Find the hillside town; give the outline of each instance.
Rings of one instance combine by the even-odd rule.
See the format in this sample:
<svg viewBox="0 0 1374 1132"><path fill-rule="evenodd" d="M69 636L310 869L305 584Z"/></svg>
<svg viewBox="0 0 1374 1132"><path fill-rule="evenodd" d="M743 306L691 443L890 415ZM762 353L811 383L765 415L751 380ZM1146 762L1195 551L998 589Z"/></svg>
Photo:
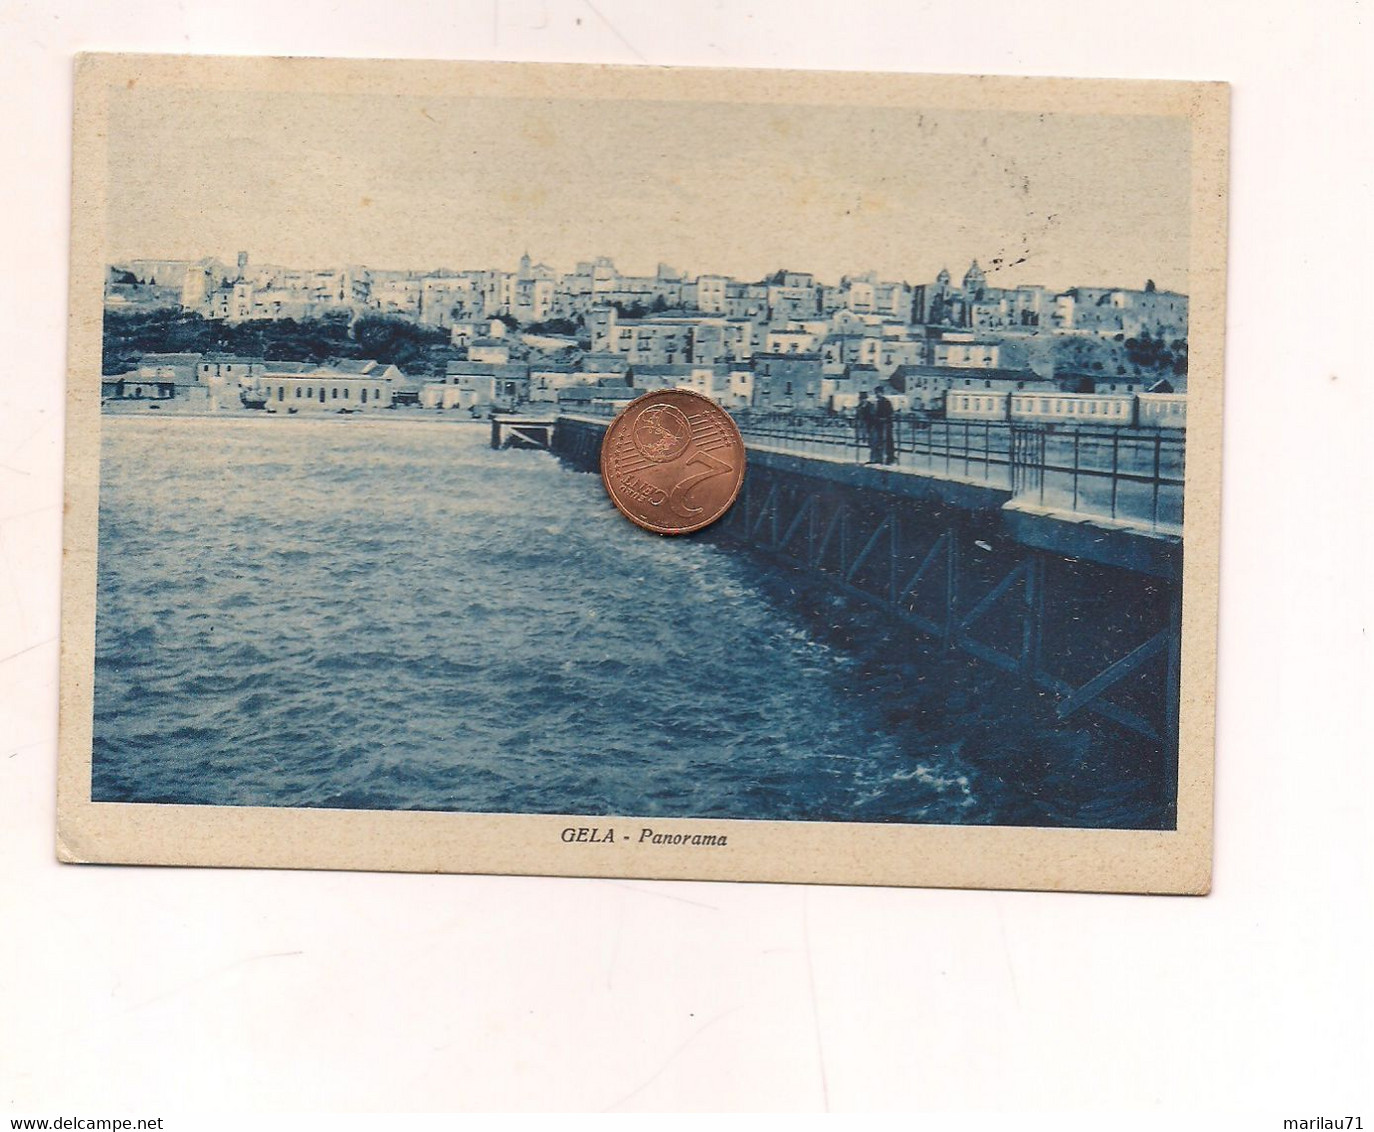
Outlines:
<svg viewBox="0 0 1374 1132"><path fill-rule="evenodd" d="M480 415L532 406L620 403L644 392L671 387L693 388L733 411L850 414L867 398L883 397L898 411L940 412L954 392L1096 394L1186 392L1188 297L1155 287L994 285L975 260L957 282L946 269L928 283L885 280L872 273L825 282L806 272L782 269L759 280L684 273L661 263L653 275L627 275L603 256L561 272L523 255L516 270L388 271L357 266L309 269L254 264L243 251L235 262L131 259L108 267L105 299L107 344L123 322L170 317L196 349L145 334L121 354L108 351L101 400L111 407L137 401L187 409L355 413L403 406ZM288 338L278 338L259 356L222 347L248 332L327 327L348 343L350 356L292 357ZM376 357L361 357L364 323L396 331L377 337ZM422 341L402 357L390 343Z"/></svg>

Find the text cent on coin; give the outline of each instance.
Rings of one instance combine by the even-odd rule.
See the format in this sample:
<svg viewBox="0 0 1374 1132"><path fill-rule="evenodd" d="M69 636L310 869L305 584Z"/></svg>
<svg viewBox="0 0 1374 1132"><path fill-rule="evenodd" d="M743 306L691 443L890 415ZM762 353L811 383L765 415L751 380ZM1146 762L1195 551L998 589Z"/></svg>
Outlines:
<svg viewBox="0 0 1374 1132"><path fill-rule="evenodd" d="M726 513L739 492L745 469L745 447L733 419L710 399L688 390L654 391L631 402L610 424L602 446L601 467L604 485L617 508L636 524L662 534L690 533L706 527Z"/></svg>

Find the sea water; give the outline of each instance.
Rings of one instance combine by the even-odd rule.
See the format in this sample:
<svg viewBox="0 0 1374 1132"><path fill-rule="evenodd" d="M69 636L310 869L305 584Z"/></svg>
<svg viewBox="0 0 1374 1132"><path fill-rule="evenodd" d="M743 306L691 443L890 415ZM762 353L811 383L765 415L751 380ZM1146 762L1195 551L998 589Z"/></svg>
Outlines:
<svg viewBox="0 0 1374 1132"><path fill-rule="evenodd" d="M1134 747L1100 730L1050 728L997 680L894 631L875 614L703 537L660 538L632 526L613 510L597 477L567 470L548 452L490 449L486 427L397 414L363 419L108 417L103 423L93 781L95 801L454 811L905 822L1152 826L1164 820L1156 790Z"/></svg>

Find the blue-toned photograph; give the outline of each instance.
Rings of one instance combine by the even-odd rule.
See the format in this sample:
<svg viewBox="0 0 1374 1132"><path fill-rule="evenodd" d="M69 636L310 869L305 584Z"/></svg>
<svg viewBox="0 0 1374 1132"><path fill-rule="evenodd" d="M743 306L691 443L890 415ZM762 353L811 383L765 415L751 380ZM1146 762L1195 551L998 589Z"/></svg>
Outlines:
<svg viewBox="0 0 1374 1132"><path fill-rule="evenodd" d="M828 104L469 97L232 89L217 94L132 84L109 91L92 801L188 805L1151 830L1177 827L1185 451L1188 417L1191 126L1185 117ZM709 397L737 423L748 461L738 498L720 520L693 534L660 536L627 521L601 483L601 444L615 416L640 395L679 388Z"/></svg>

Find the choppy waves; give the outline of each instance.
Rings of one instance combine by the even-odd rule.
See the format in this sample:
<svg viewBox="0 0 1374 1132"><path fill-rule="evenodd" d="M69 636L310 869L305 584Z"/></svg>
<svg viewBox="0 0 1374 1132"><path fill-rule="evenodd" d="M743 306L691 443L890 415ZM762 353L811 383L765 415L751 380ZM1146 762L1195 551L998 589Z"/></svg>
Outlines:
<svg viewBox="0 0 1374 1132"><path fill-rule="evenodd" d="M565 471L546 453L489 450L484 428L411 421L139 420L106 420L102 482L94 774L95 800L324 807L876 821L1140 824L1152 821L1148 794L1136 779L1052 805L981 756L978 736L997 724L980 706L948 707L958 681L854 612L815 607L750 560L698 539L652 538L616 516L595 478ZM1032 777L1036 784L1084 756L1081 737L1056 734L1033 745L1050 750Z"/></svg>

